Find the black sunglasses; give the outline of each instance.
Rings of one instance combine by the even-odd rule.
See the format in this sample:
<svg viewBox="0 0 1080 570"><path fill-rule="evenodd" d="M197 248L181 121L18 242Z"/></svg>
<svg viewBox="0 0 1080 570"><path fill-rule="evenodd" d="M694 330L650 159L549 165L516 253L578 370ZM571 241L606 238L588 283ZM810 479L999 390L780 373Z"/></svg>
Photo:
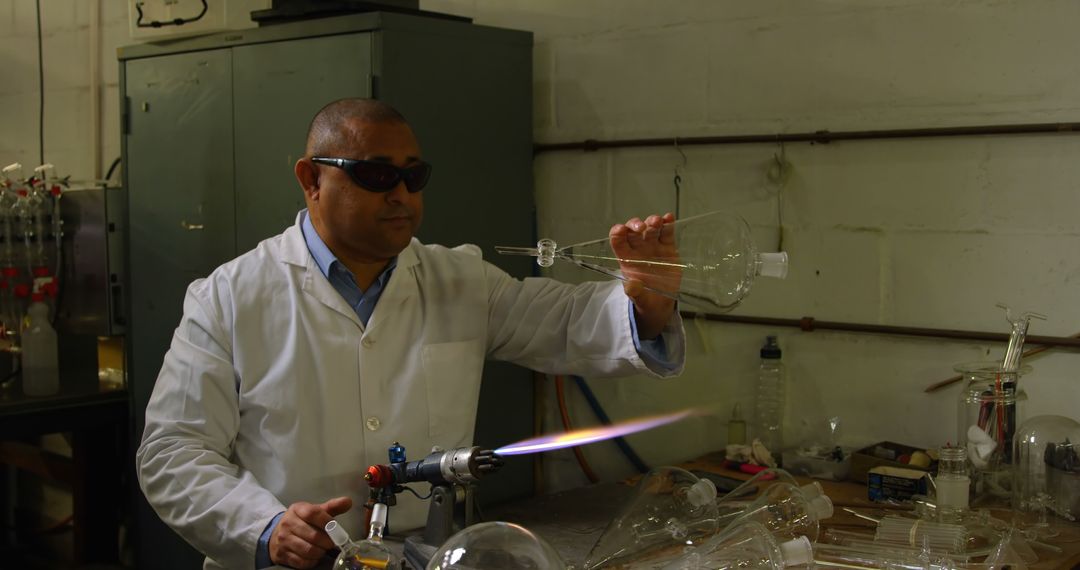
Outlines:
<svg viewBox="0 0 1080 570"><path fill-rule="evenodd" d="M312 162L336 167L345 170L356 184L367 190L375 192L388 192L394 189L400 182L404 182L408 192L413 193L421 191L426 185L430 177L431 171L431 165L421 161L403 168L384 162L338 158L320 157L312 157Z"/></svg>

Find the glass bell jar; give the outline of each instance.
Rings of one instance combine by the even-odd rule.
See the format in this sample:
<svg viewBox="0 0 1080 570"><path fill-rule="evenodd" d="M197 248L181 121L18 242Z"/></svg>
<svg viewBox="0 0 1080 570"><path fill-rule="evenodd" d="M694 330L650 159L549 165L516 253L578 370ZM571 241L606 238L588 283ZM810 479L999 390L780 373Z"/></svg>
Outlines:
<svg viewBox="0 0 1080 570"><path fill-rule="evenodd" d="M1015 510L1038 513L1053 513L1067 520L1074 521L1080 516L1080 428L1080 422L1063 416L1053 415L1035 416L1023 423L1014 441L1014 480L1012 505Z"/></svg>

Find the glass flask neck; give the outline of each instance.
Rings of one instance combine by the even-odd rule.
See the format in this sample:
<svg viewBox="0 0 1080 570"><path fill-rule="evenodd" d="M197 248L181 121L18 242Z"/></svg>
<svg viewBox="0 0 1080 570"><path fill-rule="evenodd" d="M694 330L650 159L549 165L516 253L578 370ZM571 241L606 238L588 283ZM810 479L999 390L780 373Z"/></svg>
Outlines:
<svg viewBox="0 0 1080 570"><path fill-rule="evenodd" d="M786 278L788 270L788 256L786 252L760 252L755 254L754 271L754 275L782 279Z"/></svg>
<svg viewBox="0 0 1080 570"><path fill-rule="evenodd" d="M369 532L368 539L375 542L381 542L385 528L387 516L387 505L380 503L375 503L373 506Z"/></svg>

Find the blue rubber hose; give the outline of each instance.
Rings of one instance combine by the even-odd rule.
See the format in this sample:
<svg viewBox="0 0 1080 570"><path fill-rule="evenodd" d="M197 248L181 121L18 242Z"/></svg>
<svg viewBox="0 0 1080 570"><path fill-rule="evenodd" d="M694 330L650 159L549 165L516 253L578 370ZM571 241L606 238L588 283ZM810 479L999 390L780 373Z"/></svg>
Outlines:
<svg viewBox="0 0 1080 570"><path fill-rule="evenodd" d="M576 384L581 391L589 405L600 422L605 425L611 425L611 421L593 392L583 378L576 376L572 376ZM614 438L614 442L633 465L638 472L645 473L649 471L648 467L623 437L619 436Z"/></svg>

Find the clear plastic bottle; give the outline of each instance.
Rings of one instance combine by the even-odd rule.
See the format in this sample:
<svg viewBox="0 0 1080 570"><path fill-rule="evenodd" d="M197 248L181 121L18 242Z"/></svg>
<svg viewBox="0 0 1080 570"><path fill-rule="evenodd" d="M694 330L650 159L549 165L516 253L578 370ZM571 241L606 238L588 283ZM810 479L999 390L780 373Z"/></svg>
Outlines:
<svg viewBox="0 0 1080 570"><path fill-rule="evenodd" d="M743 418L740 405L737 401L732 410L728 425L728 437L727 441L728 445L737 444L746 444L746 423Z"/></svg>
<svg viewBox="0 0 1080 570"><path fill-rule="evenodd" d="M23 390L27 396L45 396L55 394L59 391L59 378L57 336L49 321L49 308L44 302L44 294L35 292L32 297L32 302L27 311L28 321L27 326L22 335L22 367Z"/></svg>
<svg viewBox="0 0 1080 570"><path fill-rule="evenodd" d="M782 352L777 342L777 337L772 335L766 337L766 342L760 351L761 362L759 367L755 411L755 435L775 457L780 457L783 443L783 422L785 407L785 370L781 358Z"/></svg>
<svg viewBox="0 0 1080 570"><path fill-rule="evenodd" d="M343 570L380 570L387 569L396 570L401 568L401 561L383 542L383 535L387 514L386 505L379 503L375 503L372 513L370 531L367 539L357 542L351 541L347 533L337 522L332 520L326 525L325 530L336 546L341 550L333 565L333 568Z"/></svg>

